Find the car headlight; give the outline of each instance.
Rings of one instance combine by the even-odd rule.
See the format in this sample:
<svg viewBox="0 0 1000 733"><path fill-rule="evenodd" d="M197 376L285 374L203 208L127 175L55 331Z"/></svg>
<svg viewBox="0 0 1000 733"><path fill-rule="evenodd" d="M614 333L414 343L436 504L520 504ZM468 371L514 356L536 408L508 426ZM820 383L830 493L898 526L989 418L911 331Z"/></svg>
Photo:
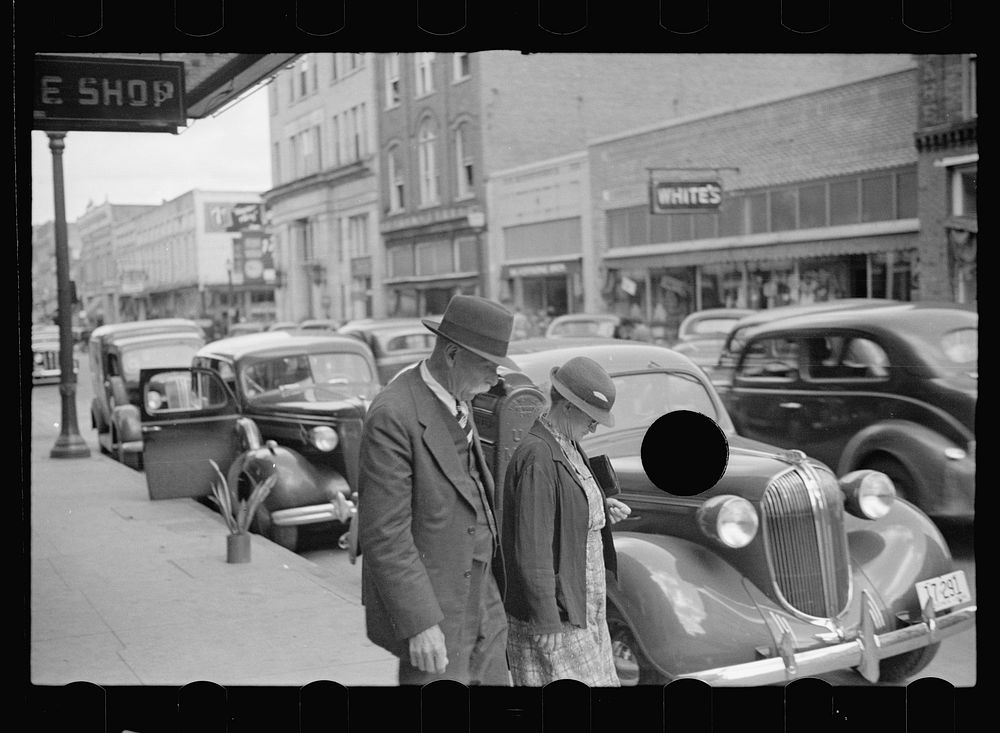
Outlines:
<svg viewBox="0 0 1000 733"><path fill-rule="evenodd" d="M886 474L876 471L864 469L845 474L840 480L841 487L845 494L846 499L845 506L849 513L862 518L871 519L878 519L885 516L889 512L896 497L896 492L893 482Z"/></svg>
<svg viewBox="0 0 1000 733"><path fill-rule="evenodd" d="M337 432L332 428L328 426L320 426L312 428L310 432L310 440L315 447L321 451L328 452L334 450L339 443L339 438Z"/></svg>
<svg viewBox="0 0 1000 733"><path fill-rule="evenodd" d="M702 532L727 547L740 548L749 544L755 537L759 524L759 519L756 511L752 504L744 498L733 495L719 495L708 500L698 509L697 519Z"/></svg>

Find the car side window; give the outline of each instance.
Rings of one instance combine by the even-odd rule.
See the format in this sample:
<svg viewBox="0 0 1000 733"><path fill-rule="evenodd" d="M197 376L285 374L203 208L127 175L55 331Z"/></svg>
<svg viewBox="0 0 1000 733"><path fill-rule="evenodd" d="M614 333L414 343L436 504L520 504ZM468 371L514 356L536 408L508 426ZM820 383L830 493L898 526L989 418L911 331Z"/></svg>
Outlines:
<svg viewBox="0 0 1000 733"><path fill-rule="evenodd" d="M884 379L888 377L888 358L883 349L875 342L867 338L852 336L819 336L806 339L806 349L805 370L810 380L861 380Z"/></svg>
<svg viewBox="0 0 1000 733"><path fill-rule="evenodd" d="M795 339L767 337L749 343L744 350L736 373L738 378L749 380L771 380L790 381L798 377L798 364L799 344Z"/></svg>

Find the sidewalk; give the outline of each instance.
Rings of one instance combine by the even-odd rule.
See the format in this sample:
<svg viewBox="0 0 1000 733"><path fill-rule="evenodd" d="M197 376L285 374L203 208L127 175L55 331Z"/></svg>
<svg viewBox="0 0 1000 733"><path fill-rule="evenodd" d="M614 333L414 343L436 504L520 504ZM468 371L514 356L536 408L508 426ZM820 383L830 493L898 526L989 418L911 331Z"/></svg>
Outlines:
<svg viewBox="0 0 1000 733"><path fill-rule="evenodd" d="M80 430L92 451L90 457L54 459L48 455L59 433L59 410L38 409L37 388L32 396L30 481L31 569L30 681L36 685L60 685L85 680L104 685L178 686L203 679L229 686L301 686L317 680L331 680L350 686L396 685L396 659L366 639L361 601L347 583L306 559L254 534L249 564L226 563L226 528L220 516L192 499L149 501L143 475L99 453L86 410L78 410Z"/></svg>

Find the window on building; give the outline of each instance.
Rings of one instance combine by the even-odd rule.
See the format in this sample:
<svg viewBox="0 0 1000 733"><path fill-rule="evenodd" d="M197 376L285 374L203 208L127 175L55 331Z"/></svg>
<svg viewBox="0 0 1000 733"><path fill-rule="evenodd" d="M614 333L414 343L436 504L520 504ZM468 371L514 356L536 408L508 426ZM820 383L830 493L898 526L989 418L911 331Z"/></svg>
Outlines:
<svg viewBox="0 0 1000 733"><path fill-rule="evenodd" d="M650 229L650 234L649 238L651 243L665 243L671 241L670 223L673 215L665 214L648 214Z"/></svg>
<svg viewBox="0 0 1000 733"><path fill-rule="evenodd" d="M400 95L401 91L400 86L399 57L399 53L393 53L385 56L384 61L385 85L385 105L386 109L392 108L396 106L400 103Z"/></svg>
<svg viewBox="0 0 1000 733"><path fill-rule="evenodd" d="M331 127L332 141L330 159L331 157L331 165L335 166L339 166L342 160L340 130L340 119L338 115L334 115L331 119Z"/></svg>
<svg viewBox="0 0 1000 733"><path fill-rule="evenodd" d="M915 171L907 171L896 174L896 219L916 218L918 216L917 211L917 176Z"/></svg>
<svg viewBox="0 0 1000 733"><path fill-rule="evenodd" d="M796 216L797 202L796 189L775 190L770 193L770 231L782 231L795 229L797 224Z"/></svg>
<svg viewBox="0 0 1000 733"><path fill-rule="evenodd" d="M353 137L351 141L352 148L352 152L354 159L359 159L366 153L365 134L365 114L364 103L355 107L350 111L353 118Z"/></svg>
<svg viewBox="0 0 1000 733"><path fill-rule="evenodd" d="M359 53L349 53L345 54L347 62L347 71L350 72L357 70L363 66L363 54Z"/></svg>
<svg viewBox="0 0 1000 733"><path fill-rule="evenodd" d="M743 197L738 195L724 195L722 203L720 205L718 217L719 219L719 236L732 236L741 234L743 231L743 210L744 206Z"/></svg>
<svg viewBox="0 0 1000 733"><path fill-rule="evenodd" d="M470 74L470 54L467 52L457 52L452 54L453 62L453 81L456 82L469 78Z"/></svg>
<svg viewBox="0 0 1000 733"><path fill-rule="evenodd" d="M415 96L419 98L434 91L433 82L433 61L435 56L435 52L418 52L414 58L415 80Z"/></svg>
<svg viewBox="0 0 1000 733"><path fill-rule="evenodd" d="M746 213L746 220L747 224L746 233L759 233L768 231L768 217L767 194L765 193L752 194L745 197Z"/></svg>
<svg viewBox="0 0 1000 733"><path fill-rule="evenodd" d="M340 54L336 53L329 53L331 74L331 82L336 82L339 77L339 58Z"/></svg>
<svg viewBox="0 0 1000 733"><path fill-rule="evenodd" d="M478 239L474 236L466 236L456 238L456 246L458 262L458 271L463 272L479 272L479 256Z"/></svg>
<svg viewBox="0 0 1000 733"><path fill-rule="evenodd" d="M437 171L435 151L436 137L433 124L430 119L425 119L420 127L418 135L418 166L420 201L423 206L438 203Z"/></svg>
<svg viewBox="0 0 1000 733"><path fill-rule="evenodd" d="M415 273L414 248L412 244L402 244L387 247L389 270L389 277L395 278L402 277L412 277Z"/></svg>
<svg viewBox="0 0 1000 733"><path fill-rule="evenodd" d="M951 214L956 216L977 217L977 167L964 167L952 169L952 191Z"/></svg>
<svg viewBox="0 0 1000 733"><path fill-rule="evenodd" d="M826 226L826 184L803 186L798 189L798 219L800 228L810 228Z"/></svg>
<svg viewBox="0 0 1000 733"><path fill-rule="evenodd" d="M349 217L347 223L347 250L350 258L366 256L369 250L368 245L368 214L362 214Z"/></svg>
<svg viewBox="0 0 1000 733"><path fill-rule="evenodd" d="M312 263L315 259L315 253L312 228L310 220L306 219L299 219L294 222L292 226L292 234L295 247L300 263Z"/></svg>
<svg viewBox="0 0 1000 733"><path fill-rule="evenodd" d="M389 212L401 212L405 206L405 191L404 168L401 157L402 153L401 147L397 145L390 148L387 155L389 198Z"/></svg>
<svg viewBox="0 0 1000 733"><path fill-rule="evenodd" d="M849 179L851 180L834 182L830 184L830 225L836 225L853 224L859 221L858 179Z"/></svg>
<svg viewBox="0 0 1000 733"><path fill-rule="evenodd" d="M964 60L963 77L963 111L967 119L977 117L977 54L969 54Z"/></svg>
<svg viewBox="0 0 1000 733"><path fill-rule="evenodd" d="M460 124L455 131L455 152L457 189L457 198L464 198L473 195L474 177L474 161L466 137L468 128L468 124Z"/></svg>
<svg viewBox="0 0 1000 733"><path fill-rule="evenodd" d="M316 90L317 86L317 82L315 65L312 60L313 54L306 54L300 57L297 67L298 87L298 96L304 96Z"/></svg>
<svg viewBox="0 0 1000 733"><path fill-rule="evenodd" d="M272 162L273 178L275 182L280 184L284 179L281 169L280 146L280 142L273 142Z"/></svg>
<svg viewBox="0 0 1000 733"><path fill-rule="evenodd" d="M278 90L276 84L268 84L269 109L269 113L272 117L278 113Z"/></svg>
<svg viewBox="0 0 1000 733"><path fill-rule="evenodd" d="M446 274L454 272L454 246L452 240L435 240L437 241L421 242L416 245L416 275L424 275Z"/></svg>
<svg viewBox="0 0 1000 733"><path fill-rule="evenodd" d="M890 220L894 217L895 211L893 199L893 178L890 174L873 177L861 178L861 221L865 222Z"/></svg>

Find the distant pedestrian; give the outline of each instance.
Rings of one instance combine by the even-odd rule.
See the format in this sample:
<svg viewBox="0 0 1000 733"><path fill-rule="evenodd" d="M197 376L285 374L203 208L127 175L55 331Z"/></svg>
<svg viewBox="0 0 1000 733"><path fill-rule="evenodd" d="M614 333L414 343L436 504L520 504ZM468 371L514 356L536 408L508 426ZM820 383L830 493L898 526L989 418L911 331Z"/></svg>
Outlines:
<svg viewBox="0 0 1000 733"><path fill-rule="evenodd" d="M508 653L514 685L542 686L558 679L575 679L592 686L619 686L606 616L606 570L616 574L617 562L610 526L629 515L629 506L605 495L592 474L587 457L578 442L599 424L613 426L611 410L615 400L615 386L609 375L592 359L577 356L551 371L551 408L536 422L512 455L505 476L501 534L508 581L505 603L508 615Z"/></svg>
<svg viewBox="0 0 1000 733"><path fill-rule="evenodd" d="M475 296L454 295L438 325L425 319L424 324L438 336L431 356L413 368L403 371L377 395L367 413L361 441L358 510L359 551L363 554L362 593L368 638L399 657L399 684L422 684L439 679L450 679L471 685L509 685L506 651L507 624L502 602L503 568L493 507L494 483L471 416L470 400L498 383L497 366L515 367L506 356L514 316L500 304Z"/></svg>

